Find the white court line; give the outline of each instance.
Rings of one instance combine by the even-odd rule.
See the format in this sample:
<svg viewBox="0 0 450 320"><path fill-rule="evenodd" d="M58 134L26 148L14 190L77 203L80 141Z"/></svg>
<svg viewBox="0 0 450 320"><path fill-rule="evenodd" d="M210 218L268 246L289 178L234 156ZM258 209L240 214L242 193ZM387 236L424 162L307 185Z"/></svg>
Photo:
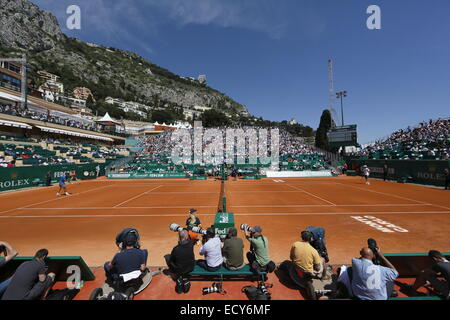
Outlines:
<svg viewBox="0 0 450 320"><path fill-rule="evenodd" d="M41 210L95 210L113 210L128 209L126 210L135 209L173 209L194 208L217 208L217 206L203 206L190 205L186 206L162 206L140 207L89 207L67 208L25 208L22 210L32 210L36 211Z"/></svg>
<svg viewBox="0 0 450 320"><path fill-rule="evenodd" d="M328 212L314 213L238 213L233 215L238 216L303 216L326 215L361 215L365 216L370 215L400 215L423 214L450 214L450 211L437 211L439 212L431 211L423 211L421 212L378 212L374 213L368 212L344 212L332 213ZM148 214L143 215L78 215L38 216L0 216L0 219L31 219L54 218L113 218L136 217L144 217L148 218L155 217L185 217L185 214L154 214L156 215ZM215 216L215 214L200 214L197 216Z"/></svg>
<svg viewBox="0 0 450 320"><path fill-rule="evenodd" d="M306 191L302 189L296 187L289 184L286 184L289 186L295 189L299 190L316 198L320 199L320 200L328 203L334 206L335 206L337 205L333 203L320 197Z"/></svg>
<svg viewBox="0 0 450 320"><path fill-rule="evenodd" d="M396 195L390 194L372 190L370 190L354 186L336 182L338 184L345 186L347 186L364 191L375 193L376 193L389 196L394 197L401 199L416 202L425 205L429 205L450 210L450 208L448 207L438 205L425 202L419 201L412 199Z"/></svg>
<svg viewBox="0 0 450 320"><path fill-rule="evenodd" d="M235 205L230 205L230 207L235 208L254 208L277 207L281 208L312 207L401 207L432 206L434 205L410 204L386 204L352 205L327 205L322 205L247 205L243 206ZM128 209L126 210L135 209L161 209L184 208L215 208L218 206L204 206L188 205L186 206L157 206L135 207L92 207L62 208L24 208L21 210L35 210L33 211L42 210L107 210Z"/></svg>
<svg viewBox="0 0 450 320"><path fill-rule="evenodd" d="M42 204L54 201L56 201L73 197L79 195L89 192L93 191L110 187L111 186L104 186L100 187L88 190L79 193L73 194L72 194L69 196L65 196L57 197L57 198L44 201L31 204L24 207L16 208L6 211L0 212L0 214L2 214L18 210L26 209L36 205Z"/></svg>
<svg viewBox="0 0 450 320"><path fill-rule="evenodd" d="M406 207L421 206L425 206L427 205L417 204L393 204L395 205L389 204L370 204L366 205L258 205L238 206L230 205L230 207L237 208L266 207L281 207L285 208L298 207Z"/></svg>
<svg viewBox="0 0 450 320"><path fill-rule="evenodd" d="M156 187L151 189L152 190L147 190L147 191L140 194L132 198L122 202L115 206L113 207L115 208L119 207L121 205L136 199L147 194L148 194L154 190L158 189L159 188L163 186L161 185L160 185Z"/></svg>

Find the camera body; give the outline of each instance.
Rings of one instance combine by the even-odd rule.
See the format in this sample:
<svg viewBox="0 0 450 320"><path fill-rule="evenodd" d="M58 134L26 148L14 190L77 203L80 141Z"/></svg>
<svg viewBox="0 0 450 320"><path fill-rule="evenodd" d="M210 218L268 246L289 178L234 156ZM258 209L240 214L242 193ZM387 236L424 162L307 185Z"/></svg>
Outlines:
<svg viewBox="0 0 450 320"><path fill-rule="evenodd" d="M374 255L373 263L376 265L381 265L382 263L377 250L378 246L376 240L371 238L367 240L369 250L370 248Z"/></svg>

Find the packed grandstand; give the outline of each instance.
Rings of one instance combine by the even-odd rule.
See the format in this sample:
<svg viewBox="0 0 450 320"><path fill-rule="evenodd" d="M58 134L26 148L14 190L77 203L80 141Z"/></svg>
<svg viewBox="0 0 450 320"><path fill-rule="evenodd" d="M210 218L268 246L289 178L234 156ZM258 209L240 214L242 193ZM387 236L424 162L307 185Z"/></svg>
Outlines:
<svg viewBox="0 0 450 320"><path fill-rule="evenodd" d="M88 140L56 132L40 132L40 135L33 135L25 128L20 134L17 130L9 135L7 128L12 125L3 121L0 149L0 166L4 167L37 165L76 164L103 162L108 159L108 164L130 155L129 148L123 145L116 145L97 140L93 137ZM417 127L398 130L385 139L369 144L350 155L353 159L368 160L448 160L450 155L450 119L438 119L420 123ZM182 165L176 165L171 162L171 154L175 144L173 139L174 127L168 127L169 130L163 130L155 135L132 137L138 150L127 162L121 162L120 166L112 165L115 171L157 172L185 171L192 176L194 170L211 176L216 166L210 166L206 169L195 170ZM337 169L343 166L343 161L332 163L325 152L303 142L298 138L285 131L280 131L280 164L278 170L285 171L322 170ZM21 118L26 118L94 132L101 132L104 127L91 119L80 116L65 117L63 113L49 110L37 112L6 104L0 104L0 113ZM245 165L237 169L242 173L247 168L249 173L256 174L260 165L253 166ZM244 157L248 158L248 154L257 146L249 144L247 139ZM231 128L214 128L225 137L226 130ZM243 127L238 129L256 129L261 129L253 127ZM193 136L193 129L187 130ZM204 142L203 148L207 147ZM111 130L106 131L110 134Z"/></svg>

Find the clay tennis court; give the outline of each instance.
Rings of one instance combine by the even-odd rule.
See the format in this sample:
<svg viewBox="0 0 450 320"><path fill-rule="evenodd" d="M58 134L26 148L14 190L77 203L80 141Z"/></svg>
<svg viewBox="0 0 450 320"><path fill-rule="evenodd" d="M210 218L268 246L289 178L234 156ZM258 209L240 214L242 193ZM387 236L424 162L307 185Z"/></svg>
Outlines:
<svg viewBox="0 0 450 320"><path fill-rule="evenodd" d="M327 246L331 264L348 264L370 237L375 238L384 252L426 252L432 248L447 253L450 248L448 233L450 229L450 193L440 189L373 180L370 186L365 185L360 177L338 177L334 178L275 179L227 181L225 190L228 211L234 213L236 226L245 223L253 226L260 225L269 240L271 257L276 263L289 259L290 245L299 239L300 231L309 226L323 226L326 230ZM221 181L157 180L99 180L78 182L68 186L71 197L56 197L57 186L0 194L0 236L18 248L21 256L32 256L39 248L47 248L52 256L82 256L90 267L100 267L116 253L115 235L127 227L137 228L141 235L142 247L149 249L148 266L164 266L164 255L170 252L177 241L177 234L169 230L169 225L174 222L184 226L189 208L197 208L202 224L205 228L213 224L220 197ZM376 221L376 225L391 231L385 232L363 221Z"/></svg>

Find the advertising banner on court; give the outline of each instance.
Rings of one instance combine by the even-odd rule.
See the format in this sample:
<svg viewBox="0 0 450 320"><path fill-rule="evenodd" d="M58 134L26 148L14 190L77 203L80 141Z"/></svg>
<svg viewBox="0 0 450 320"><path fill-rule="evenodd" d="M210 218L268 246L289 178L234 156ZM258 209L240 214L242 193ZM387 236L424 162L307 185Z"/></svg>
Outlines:
<svg viewBox="0 0 450 320"><path fill-rule="evenodd" d="M74 171L78 180L96 179L99 176L105 175L105 164L99 164L71 165L38 166L2 168L0 171L0 192L3 191L12 190L31 187L45 184L46 174L50 171L52 179L52 183L57 181L59 177L68 173L71 175Z"/></svg>
<svg viewBox="0 0 450 320"><path fill-rule="evenodd" d="M450 161L426 160L351 160L350 168L352 169L359 170L363 165L367 165L371 171L371 176L378 178L383 178L383 166L387 164L388 170L388 179L393 180L405 179L406 181L410 181L414 183L429 185L442 186L445 184L445 176L444 172L445 168L450 169Z"/></svg>
<svg viewBox="0 0 450 320"><path fill-rule="evenodd" d="M184 173L177 172L173 173L113 173L108 175L108 179L177 179L186 178L186 174Z"/></svg>

